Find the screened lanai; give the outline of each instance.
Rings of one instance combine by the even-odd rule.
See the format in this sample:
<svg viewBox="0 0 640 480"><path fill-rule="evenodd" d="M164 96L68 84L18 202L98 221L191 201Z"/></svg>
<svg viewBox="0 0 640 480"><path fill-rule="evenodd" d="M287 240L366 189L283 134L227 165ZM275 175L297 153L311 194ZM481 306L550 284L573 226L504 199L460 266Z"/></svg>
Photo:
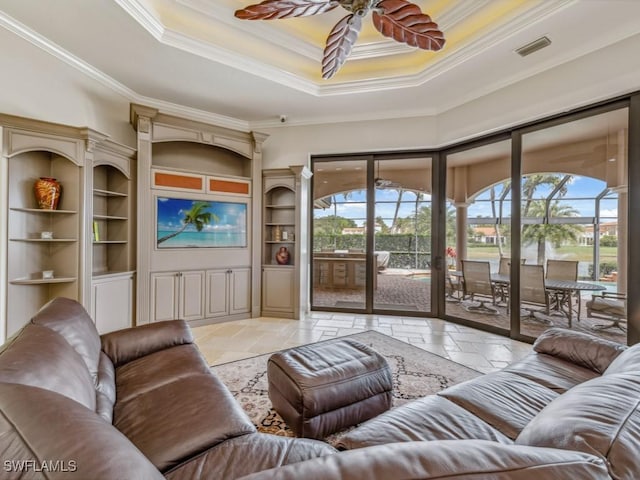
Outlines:
<svg viewBox="0 0 640 480"><path fill-rule="evenodd" d="M490 276L504 274L500 264L508 264L515 252L526 266L521 273L540 269L543 280L550 283L548 263L575 266L574 289L544 289L550 304L520 301L516 312L522 334L534 337L551 325L589 331L625 342L625 323L592 316L588 303L606 292L625 294L627 277L626 109L621 109L522 134L517 197L512 186L512 148L510 136L498 141L446 152L439 159L441 168L446 166L443 207L434 203L432 179L435 161L429 157L392 158L371 156L321 159L313 164L313 223L312 308L363 311L370 307L378 311L420 315L431 314L507 330L511 329L513 292L508 271L499 282L490 279L493 289L489 295L465 291L463 261L487 262ZM446 272L441 295L445 296L444 310L433 297L436 267ZM484 297L494 311L477 310ZM512 221L518 215L519 230L513 232Z"/></svg>

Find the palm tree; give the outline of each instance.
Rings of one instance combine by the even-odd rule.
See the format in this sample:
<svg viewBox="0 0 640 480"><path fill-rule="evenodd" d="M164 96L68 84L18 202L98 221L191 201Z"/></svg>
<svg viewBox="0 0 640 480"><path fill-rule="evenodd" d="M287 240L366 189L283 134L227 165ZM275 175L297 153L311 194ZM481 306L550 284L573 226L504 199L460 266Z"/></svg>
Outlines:
<svg viewBox="0 0 640 480"><path fill-rule="evenodd" d="M399 233L398 230L399 227L398 222L398 215L401 204L404 191L403 188L400 188L396 190L397 194L398 194L396 203L395 210L391 226L391 229L392 233Z"/></svg>
<svg viewBox="0 0 640 480"><path fill-rule="evenodd" d="M502 215L502 210L500 209L499 219L494 225L494 227L499 255L499 259L504 256L501 227ZM490 201L492 212L492 218L498 218L496 207L496 194L495 189L496 185L492 185L490 189ZM500 184L502 187L502 192L505 192L506 189L510 188L510 181L504 181Z"/></svg>
<svg viewBox="0 0 640 480"><path fill-rule="evenodd" d="M534 195L536 191L540 186L547 185L553 188L557 187L560 182L564 179L565 175L563 174L555 174L534 174L526 176L522 185L522 198L525 203L522 212L522 216L525 217L529 216L529 211L534 200ZM567 192L566 182L560 189L557 194L559 197L563 197Z"/></svg>
<svg viewBox="0 0 640 480"><path fill-rule="evenodd" d="M526 244L537 244L537 263L543 265L546 263L546 242L549 242L556 248L570 241L577 242L579 235L583 230L582 226L574 224L554 224L545 223L541 224L536 224L524 225L522 231L522 241ZM579 212L567 204L562 204L557 200L550 204L548 213L549 217L574 217L579 215ZM544 217L547 215L546 208L546 201L538 200L530 202L529 209L529 215L536 217Z"/></svg>
<svg viewBox="0 0 640 480"><path fill-rule="evenodd" d="M209 202L193 202L191 209L185 212L182 221L183 225L179 230L163 237L158 240L157 244L162 243L182 233L190 225L194 225L199 233L205 225L210 224L212 220L216 222L220 219L216 215L204 209L210 208Z"/></svg>

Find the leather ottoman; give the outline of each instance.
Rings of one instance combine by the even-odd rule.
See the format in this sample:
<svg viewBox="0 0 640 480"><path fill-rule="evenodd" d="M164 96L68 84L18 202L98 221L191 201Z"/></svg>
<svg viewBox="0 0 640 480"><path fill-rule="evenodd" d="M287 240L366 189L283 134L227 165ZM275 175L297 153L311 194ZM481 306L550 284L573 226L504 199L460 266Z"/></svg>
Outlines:
<svg viewBox="0 0 640 480"><path fill-rule="evenodd" d="M389 409L392 401L392 374L386 360L371 348L351 339L341 339L291 349L273 354L268 361L268 391L273 406L296 436L319 439L345 428L363 422Z"/></svg>

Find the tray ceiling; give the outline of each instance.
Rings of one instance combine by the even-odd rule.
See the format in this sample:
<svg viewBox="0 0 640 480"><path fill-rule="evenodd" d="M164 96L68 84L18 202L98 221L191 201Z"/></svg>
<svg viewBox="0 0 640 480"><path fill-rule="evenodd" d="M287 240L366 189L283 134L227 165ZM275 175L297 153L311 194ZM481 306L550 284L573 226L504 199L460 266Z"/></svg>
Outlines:
<svg viewBox="0 0 640 480"><path fill-rule="evenodd" d="M326 38L333 25L347 13L341 8L313 17L266 21L245 21L234 18L234 11L259 0L65 0L33 3L22 0L0 0L0 26L44 50L134 101L156 106L166 112L243 129L280 125L280 115L286 115L288 124L312 124L437 115L471 101L620 42L631 42L640 48L640 0L419 0L415 2L439 24L448 42L440 52L416 50L383 37L373 27L368 17L352 54L340 71L328 81L321 78L321 60ZM515 53L516 49L542 36L550 37L552 45L524 58ZM640 57L628 58L609 57L612 64L635 65ZM590 84L585 76L583 88Z"/></svg>

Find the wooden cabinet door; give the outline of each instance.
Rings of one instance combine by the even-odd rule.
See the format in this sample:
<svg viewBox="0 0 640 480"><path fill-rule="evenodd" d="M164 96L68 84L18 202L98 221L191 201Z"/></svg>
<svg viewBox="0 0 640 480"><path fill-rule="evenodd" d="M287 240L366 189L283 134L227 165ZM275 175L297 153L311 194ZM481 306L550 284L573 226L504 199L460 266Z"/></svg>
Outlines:
<svg viewBox="0 0 640 480"><path fill-rule="evenodd" d="M206 318L214 318L228 315L229 306L228 303L228 269L222 269L220 270L211 270L206 272L206 289L205 293L206 303Z"/></svg>
<svg viewBox="0 0 640 480"><path fill-rule="evenodd" d="M100 334L131 327L132 326L133 306L133 275L129 274L124 276L95 281L92 286L92 317Z"/></svg>
<svg viewBox="0 0 640 480"><path fill-rule="evenodd" d="M251 308L251 273L249 268L234 268L229 275L229 314L236 314L249 312Z"/></svg>
<svg viewBox="0 0 640 480"><path fill-rule="evenodd" d="M294 269L277 267L273 268L264 267L263 272L263 310L286 313L293 313L293 298L294 290L293 286L294 276Z"/></svg>
<svg viewBox="0 0 640 480"><path fill-rule="evenodd" d="M150 303L151 310L150 321L155 322L167 320L173 320L179 318L178 298L179 292L178 284L179 280L178 272L167 272L163 273L155 273L151 274L151 288Z"/></svg>
<svg viewBox="0 0 640 480"><path fill-rule="evenodd" d="M187 321L196 320L204 318L205 307L204 302L205 275L204 271L188 271L180 273L180 301L179 305L180 307L179 318Z"/></svg>

